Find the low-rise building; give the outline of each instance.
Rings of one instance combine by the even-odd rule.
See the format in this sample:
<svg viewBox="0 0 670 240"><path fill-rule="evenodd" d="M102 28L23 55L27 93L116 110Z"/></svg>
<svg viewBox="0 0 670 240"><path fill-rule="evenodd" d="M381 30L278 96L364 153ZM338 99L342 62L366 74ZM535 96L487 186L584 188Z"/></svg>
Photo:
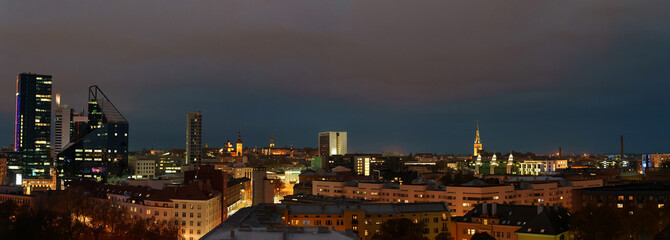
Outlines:
<svg viewBox="0 0 670 240"><path fill-rule="evenodd" d="M344 240L351 240L358 239L357 235L350 230L345 232L340 231L323 226L305 227L287 226L283 224L283 216L275 205L269 204L262 204L241 209L211 231L202 237L201 240L240 239L266 239L271 240L275 239L279 240L292 239L321 239Z"/></svg>
<svg viewBox="0 0 670 240"><path fill-rule="evenodd" d="M251 179L252 177L253 167L236 167L233 169L234 173L234 178L246 178Z"/></svg>
<svg viewBox="0 0 670 240"><path fill-rule="evenodd" d="M330 228L325 227L244 227L238 227L223 229L216 229L204 236L201 240L227 240L250 239L277 240L285 240L289 239L296 240L324 239L331 240L359 240L355 235L329 229Z"/></svg>
<svg viewBox="0 0 670 240"><path fill-rule="evenodd" d="M132 159L132 157L129 161L129 165L131 166L132 172L132 178L137 179L152 179L156 177L156 161L152 159Z"/></svg>
<svg viewBox="0 0 670 240"><path fill-rule="evenodd" d="M394 204L386 203L307 205L275 204L261 204L242 209L229 218L216 229L223 229L243 225L247 225L253 227L284 226L308 228L313 227L325 227L342 232L351 231L363 240L371 239L380 230L381 224L391 219L407 218L416 223L424 222L423 236L433 240L439 233L448 232L451 224L451 216L447 206L443 203L429 203Z"/></svg>
<svg viewBox="0 0 670 240"><path fill-rule="evenodd" d="M641 183L581 189L575 191L573 200L575 209L579 210L587 206L593 206L597 207L604 206L623 210L648 208L653 209L663 208L666 204L670 204L670 183L666 182L648 182L646 183Z"/></svg>
<svg viewBox="0 0 670 240"><path fill-rule="evenodd" d="M521 175L538 175L548 173L556 172L561 169L565 169L568 168L568 160L523 160L519 165L519 170Z"/></svg>
<svg viewBox="0 0 670 240"><path fill-rule="evenodd" d="M77 183L73 183L72 187L81 189L94 198L111 200L113 204L125 209L134 217L147 218L153 217L158 221L174 221L181 227L180 232L181 236L187 240L199 239L205 234L222 222L225 217L222 214L222 194L214 189L209 184L201 182L193 182L181 187L167 187L161 190L144 187L123 186L98 183L93 181L81 180Z"/></svg>
<svg viewBox="0 0 670 240"><path fill-rule="evenodd" d="M315 195L297 194L290 195L284 196L280 203L287 204L345 204L359 204L364 202L364 200L358 199L352 199L341 197L331 197Z"/></svg>
<svg viewBox="0 0 670 240"><path fill-rule="evenodd" d="M525 240L538 239L567 240L571 238L568 233L570 215L567 210L556 205L552 207L546 206L516 205L492 203L492 204L483 203L477 205L465 215L461 217L454 217L452 237L459 240L470 240L475 233L485 232L496 239L513 240Z"/></svg>
<svg viewBox="0 0 670 240"><path fill-rule="evenodd" d="M571 181L563 179L559 181L539 182L526 182L517 185L507 184L491 185L480 180L476 180L462 185L450 186L427 184L403 184L373 181L313 181L312 195L353 198L385 203L399 203L445 202L449 207L453 216L461 216L468 212L477 204L483 202L493 203L534 204L546 204L551 205L560 204L568 209L572 209L572 190L574 189L603 186L602 180L593 180Z"/></svg>
<svg viewBox="0 0 670 240"><path fill-rule="evenodd" d="M14 201L18 205L27 205L34 208L36 206L38 199L42 195L28 195L24 194L24 189L20 186L0 186L0 204L7 201Z"/></svg>

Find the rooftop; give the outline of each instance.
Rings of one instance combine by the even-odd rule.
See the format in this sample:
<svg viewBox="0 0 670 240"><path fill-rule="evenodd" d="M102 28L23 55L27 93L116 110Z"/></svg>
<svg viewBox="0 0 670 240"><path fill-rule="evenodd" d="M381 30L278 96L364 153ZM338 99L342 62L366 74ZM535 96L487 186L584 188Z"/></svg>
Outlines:
<svg viewBox="0 0 670 240"><path fill-rule="evenodd" d="M217 228L211 231L201 238L201 240L207 240L211 239L222 240L245 239L279 240L284 240L288 239L295 240L310 240L314 239L327 240L347 240L358 239L355 234L349 234L324 227L239 227L237 228L231 228L227 229Z"/></svg>
<svg viewBox="0 0 670 240"><path fill-rule="evenodd" d="M569 222L570 214L566 209L556 206L553 207L547 206L515 205L503 204L485 204L477 204L472 210L462 217L454 218L454 221L461 222L473 222L477 218L491 218L498 219L497 225L520 226L518 233L528 233L539 234L556 235L564 232L569 229Z"/></svg>
<svg viewBox="0 0 670 240"><path fill-rule="evenodd" d="M449 210L446 204L442 202L436 202L432 203L373 203L351 204L323 205L291 205L283 204L277 205L277 209L288 210L288 214L295 215L322 215L320 214L336 215L343 214L344 211L351 211L362 210L369 214L393 214L406 213L429 212L448 212Z"/></svg>
<svg viewBox="0 0 670 240"><path fill-rule="evenodd" d="M103 198L107 198L107 194L111 194L127 196L130 199L135 200L140 202L145 200L158 201L164 201L168 202L173 199L188 200L208 200L220 194L220 192L214 190L207 184L199 182L194 182L184 186L169 186L163 189L153 189L149 187L129 186L116 185L100 183L89 180L81 180L78 182L73 184L72 186L88 192L94 197Z"/></svg>
<svg viewBox="0 0 670 240"><path fill-rule="evenodd" d="M653 195L670 195L670 182L647 182L645 183L640 183L611 186L592 188L581 189L581 192L587 194L621 194L634 195L638 194Z"/></svg>

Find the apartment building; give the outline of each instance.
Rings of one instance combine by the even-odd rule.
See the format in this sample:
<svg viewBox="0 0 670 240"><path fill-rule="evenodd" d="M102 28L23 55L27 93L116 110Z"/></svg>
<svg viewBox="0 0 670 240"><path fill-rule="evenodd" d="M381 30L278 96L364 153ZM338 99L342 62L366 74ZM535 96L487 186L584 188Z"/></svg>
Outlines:
<svg viewBox="0 0 670 240"><path fill-rule="evenodd" d="M550 205L559 204L569 209L572 209L572 189L578 189L603 186L602 180L592 180L570 181L564 180L560 181L523 183L518 185L491 185L479 180L456 186L448 186L429 184L402 184L372 181L326 181L314 180L312 194L333 197L353 198L385 203L410 203L433 202L445 202L449 207L453 216L462 216L472 209L474 205L484 202L492 203L531 204L541 204Z"/></svg>
<svg viewBox="0 0 670 240"><path fill-rule="evenodd" d="M485 232L496 239L503 240L520 240L543 239L566 240L572 237L568 234L570 214L566 209L556 206L542 206L499 204L495 203L491 204L483 203L477 205L470 211L462 217L453 217L452 238L460 240L470 240L475 233Z"/></svg>
<svg viewBox="0 0 670 240"><path fill-rule="evenodd" d="M284 226L304 228L323 227L336 231L353 233L363 240L369 240L379 231L383 223L391 219L407 218L416 223L424 222L423 236L433 240L439 233L448 232L451 225L451 216L447 206L443 203L435 203L413 203L407 204L371 203L353 204L347 203L320 205L267 204L260 204L241 209L216 228L223 229L239 226L253 227L280 227Z"/></svg>
<svg viewBox="0 0 670 240"><path fill-rule="evenodd" d="M199 239L205 234L222 222L222 194L204 182L193 182L181 187L169 187L159 190L142 187L111 185L84 180L72 186L82 188L89 192L91 197L111 200L113 204L125 209L134 217L147 218L155 217L156 220L165 222L173 221L181 227L180 232L182 237L187 240Z"/></svg>

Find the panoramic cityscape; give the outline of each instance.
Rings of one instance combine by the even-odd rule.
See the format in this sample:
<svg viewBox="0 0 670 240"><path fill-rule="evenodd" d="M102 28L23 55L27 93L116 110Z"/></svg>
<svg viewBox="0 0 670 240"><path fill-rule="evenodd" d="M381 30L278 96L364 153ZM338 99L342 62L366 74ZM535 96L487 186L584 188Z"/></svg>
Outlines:
<svg viewBox="0 0 670 240"><path fill-rule="evenodd" d="M670 184L670 128L666 126L670 105L664 93L670 86L670 44L670 1L646 5L628 1L527 3L482 2L478 3L367 1L316 2L290 1L159 2L153 1L67 4L39 2L0 2L0 131L0 239L125 239L238 240L242 239L417 240L670 240Z"/></svg>

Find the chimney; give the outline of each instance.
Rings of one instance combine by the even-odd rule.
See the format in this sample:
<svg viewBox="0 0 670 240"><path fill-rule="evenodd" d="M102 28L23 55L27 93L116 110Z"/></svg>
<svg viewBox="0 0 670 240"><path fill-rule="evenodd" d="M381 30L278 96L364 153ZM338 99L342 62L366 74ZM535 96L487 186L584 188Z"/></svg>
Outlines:
<svg viewBox="0 0 670 240"><path fill-rule="evenodd" d="M538 205L537 208L537 215L541 214L543 212L544 208L544 206L540 205Z"/></svg>
<svg viewBox="0 0 670 240"><path fill-rule="evenodd" d="M559 146L558 157L559 160L562 159L562 148L560 147Z"/></svg>
<svg viewBox="0 0 670 240"><path fill-rule="evenodd" d="M492 203L492 214L490 215L495 216L496 216L497 212L497 203Z"/></svg>
<svg viewBox="0 0 670 240"><path fill-rule="evenodd" d="M485 202L481 204L482 208L482 215L488 215L488 212L487 203Z"/></svg>

